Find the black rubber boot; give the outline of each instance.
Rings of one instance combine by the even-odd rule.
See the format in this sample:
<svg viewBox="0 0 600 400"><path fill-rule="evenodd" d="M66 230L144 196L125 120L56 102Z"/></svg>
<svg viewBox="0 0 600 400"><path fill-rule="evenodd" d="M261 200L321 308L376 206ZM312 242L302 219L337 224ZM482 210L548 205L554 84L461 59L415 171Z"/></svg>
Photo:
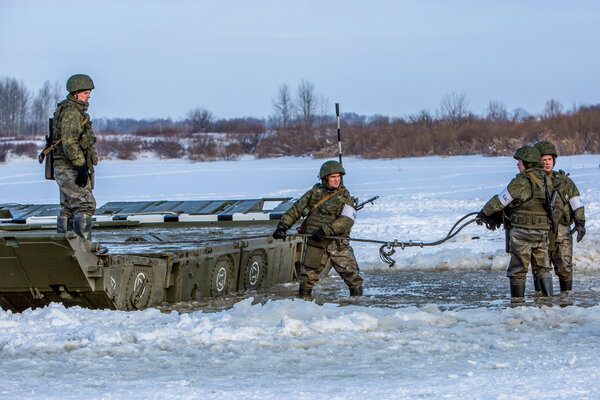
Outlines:
<svg viewBox="0 0 600 400"><path fill-rule="evenodd" d="M58 216L57 219L57 233L65 233L73 229L73 225L72 220L65 216Z"/></svg>
<svg viewBox="0 0 600 400"><path fill-rule="evenodd" d="M516 298L523 298L524 296L525 288L525 284L523 283L511 283L510 285L511 297Z"/></svg>
<svg viewBox="0 0 600 400"><path fill-rule="evenodd" d="M561 292L564 292L572 290L572 280L567 280L559 279L560 289Z"/></svg>
<svg viewBox="0 0 600 400"><path fill-rule="evenodd" d="M356 286L352 287L349 287L350 295L351 296L362 296L363 294L363 287L361 286Z"/></svg>
<svg viewBox="0 0 600 400"><path fill-rule="evenodd" d="M73 221L73 229L75 233L81 237L86 240L91 241L92 237L92 217L84 214L75 214Z"/></svg>
<svg viewBox="0 0 600 400"><path fill-rule="evenodd" d="M298 293L300 297L308 297L312 295L312 288L305 288L301 286L299 287L299 291Z"/></svg>
<svg viewBox="0 0 600 400"><path fill-rule="evenodd" d="M553 287L552 278L551 276L547 276L539 279L541 292L543 296L547 296L549 297L553 296Z"/></svg>
<svg viewBox="0 0 600 400"><path fill-rule="evenodd" d="M539 279L534 276L533 277L534 288L537 293L538 292L541 290L540 286Z"/></svg>

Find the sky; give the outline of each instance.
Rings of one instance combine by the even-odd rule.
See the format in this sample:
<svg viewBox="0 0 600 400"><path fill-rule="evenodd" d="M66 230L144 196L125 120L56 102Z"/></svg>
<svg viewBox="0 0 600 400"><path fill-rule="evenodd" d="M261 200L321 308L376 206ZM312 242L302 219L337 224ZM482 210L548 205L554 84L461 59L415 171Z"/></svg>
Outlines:
<svg viewBox="0 0 600 400"><path fill-rule="evenodd" d="M302 79L311 82L324 104L320 111L335 113L334 103L340 103L341 111L369 115L379 114L401 117L427 110L435 114L443 97L452 93L464 93L470 111L483 115L490 101L502 102L510 112L519 107L533 114L542 113L548 99L556 99L568 110L580 105L600 103L600 53L596 50L600 39L600 3L591 1L435 1L312 1L203 1L181 0L84 1L0 0L0 77L17 78L35 93L47 79L63 86L70 74L88 73L97 85L90 100L92 117L149 118L183 118L189 110L199 107L209 110L218 118L267 117L273 113L273 101L281 84L287 84L294 92Z"/></svg>

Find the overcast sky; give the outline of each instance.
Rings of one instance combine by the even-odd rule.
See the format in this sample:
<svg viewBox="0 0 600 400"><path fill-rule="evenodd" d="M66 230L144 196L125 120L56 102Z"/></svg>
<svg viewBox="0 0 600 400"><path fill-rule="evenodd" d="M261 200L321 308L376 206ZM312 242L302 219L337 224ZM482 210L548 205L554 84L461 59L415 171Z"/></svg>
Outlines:
<svg viewBox="0 0 600 400"><path fill-rule="evenodd" d="M327 0L305 1L166 1L156 0L54 1L0 0L0 77L14 77L36 92L46 80L63 84L71 74L88 73L97 85L90 100L92 117L181 118L192 108L204 107L220 118L249 116L268 117L279 86L285 83L294 91L302 79L312 82L317 92L329 101L327 108L334 115L333 103L340 102L342 112L404 116L426 110L435 113L444 94L465 93L470 110L483 115L490 100L503 102L509 111L520 106L534 115L543 111L547 99L557 99L569 110L575 105L600 103L600 2L596 1L447 0L429 1Z"/></svg>

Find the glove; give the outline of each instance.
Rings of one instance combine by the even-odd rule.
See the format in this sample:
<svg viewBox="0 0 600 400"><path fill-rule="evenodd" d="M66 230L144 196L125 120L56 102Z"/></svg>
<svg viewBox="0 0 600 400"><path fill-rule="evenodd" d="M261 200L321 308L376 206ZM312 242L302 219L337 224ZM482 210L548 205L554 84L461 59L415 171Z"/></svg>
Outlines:
<svg viewBox="0 0 600 400"><path fill-rule="evenodd" d="M89 176L89 172L86 165L81 165L83 166L77 167L77 175L75 179L75 181L76 185L83 188L87 185Z"/></svg>
<svg viewBox="0 0 600 400"><path fill-rule="evenodd" d="M319 241L323 240L326 235L323 229L324 228L320 228L311 233L311 238L314 240Z"/></svg>
<svg viewBox="0 0 600 400"><path fill-rule="evenodd" d="M575 225L574 228L568 233L571 235L576 232L577 234L577 242L580 242L583 238L584 237L586 232L585 227L585 222L583 221L575 221Z"/></svg>
<svg viewBox="0 0 600 400"><path fill-rule="evenodd" d="M283 228L278 227L274 232L272 236L273 236L274 239L285 239L286 237L287 230Z"/></svg>
<svg viewBox="0 0 600 400"><path fill-rule="evenodd" d="M476 218L475 222L479 225L481 226L482 225L486 222L487 218L487 216L482 212L484 211L479 211L477 215L476 214Z"/></svg>
<svg viewBox="0 0 600 400"><path fill-rule="evenodd" d="M488 216L481 211L476 215L476 223L479 225L484 225L485 223L486 228L493 231L502 226L502 213L500 212L494 214L490 216Z"/></svg>
<svg viewBox="0 0 600 400"><path fill-rule="evenodd" d="M501 227L503 223L503 216L502 212L498 212L494 214L490 216L489 216L486 222L486 228L493 231Z"/></svg>

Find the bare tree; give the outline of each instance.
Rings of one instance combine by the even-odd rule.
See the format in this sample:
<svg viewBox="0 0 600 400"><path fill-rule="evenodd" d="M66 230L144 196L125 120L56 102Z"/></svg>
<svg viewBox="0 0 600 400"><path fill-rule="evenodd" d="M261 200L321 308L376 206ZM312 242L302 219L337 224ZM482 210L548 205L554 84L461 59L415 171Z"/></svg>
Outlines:
<svg viewBox="0 0 600 400"><path fill-rule="evenodd" d="M11 136L22 134L26 127L28 111L28 104L30 95L24 84L13 78L5 78L0 79L0 132L6 135Z"/></svg>
<svg viewBox="0 0 600 400"><path fill-rule="evenodd" d="M212 113L206 109L200 108L196 108L191 110L187 114L187 122L192 132L207 132L211 126L213 122L214 117Z"/></svg>
<svg viewBox="0 0 600 400"><path fill-rule="evenodd" d="M47 133L48 120L52 115L54 109L61 97L61 90L58 82L55 82L53 86L49 81L45 81L42 87L38 92L37 96L34 99L31 106L31 119L32 135L39 135Z"/></svg>
<svg viewBox="0 0 600 400"><path fill-rule="evenodd" d="M557 100L553 99L551 99L546 102L544 112L544 117L548 119L554 118L559 116L562 114L563 108L562 104Z"/></svg>
<svg viewBox="0 0 600 400"><path fill-rule="evenodd" d="M293 114L294 113L295 105L292 98L290 90L287 84L282 84L279 88L276 98L272 101L274 112L274 118L277 124L281 126L282 129L286 130L290 125Z"/></svg>
<svg viewBox="0 0 600 400"><path fill-rule="evenodd" d="M317 97L315 93L314 84L306 80L302 80L299 85L297 91L297 100L298 116L304 127L309 129L313 127L315 115L315 111L317 108Z"/></svg>
<svg viewBox="0 0 600 400"><path fill-rule="evenodd" d="M508 120L508 112L503 102L496 100L491 100L488 105L486 118L493 122L500 122Z"/></svg>
<svg viewBox="0 0 600 400"><path fill-rule="evenodd" d="M456 127L460 126L464 119L466 119L471 113L468 108L468 104L466 100L466 96L464 92L456 93L458 92L452 92L443 96L440 105L440 112L442 120L448 122Z"/></svg>
<svg viewBox="0 0 600 400"><path fill-rule="evenodd" d="M320 94L317 97L317 106L319 115L317 117L317 126L321 127L329 125L335 122L333 106L330 102L329 98L324 95Z"/></svg>
<svg viewBox="0 0 600 400"><path fill-rule="evenodd" d="M530 114L523 108L522 107L518 107L513 110L512 115L512 120L515 122L523 122L529 118L530 118Z"/></svg>

